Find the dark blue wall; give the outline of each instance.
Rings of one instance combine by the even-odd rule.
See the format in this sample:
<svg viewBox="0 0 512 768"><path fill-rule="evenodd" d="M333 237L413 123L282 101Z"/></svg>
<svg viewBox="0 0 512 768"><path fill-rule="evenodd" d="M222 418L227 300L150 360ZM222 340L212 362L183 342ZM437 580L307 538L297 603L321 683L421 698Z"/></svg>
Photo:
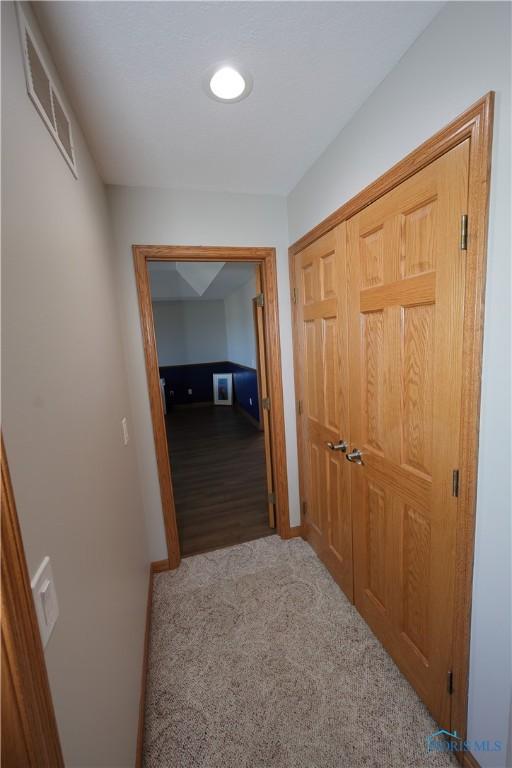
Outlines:
<svg viewBox="0 0 512 768"><path fill-rule="evenodd" d="M259 421L257 371L228 361L220 361L222 362L175 366L160 366L160 377L165 379L166 384L165 388L167 408L171 409L173 404L180 405L202 402L213 402L213 373L233 373L233 402L236 403L257 421ZM188 395L188 389L192 389L192 395ZM248 402L252 398L252 405Z"/></svg>
<svg viewBox="0 0 512 768"><path fill-rule="evenodd" d="M257 370L245 368L232 363L233 369L233 379L234 401L251 416L257 421L259 421L258 390L257 377ZM252 406L250 403L250 397L252 400Z"/></svg>

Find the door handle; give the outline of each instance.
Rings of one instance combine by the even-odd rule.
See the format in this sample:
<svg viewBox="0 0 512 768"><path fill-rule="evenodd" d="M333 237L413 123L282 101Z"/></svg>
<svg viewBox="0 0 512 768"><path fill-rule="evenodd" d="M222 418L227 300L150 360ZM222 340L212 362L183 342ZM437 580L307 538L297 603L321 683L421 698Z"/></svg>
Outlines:
<svg viewBox="0 0 512 768"><path fill-rule="evenodd" d="M346 454L346 459L351 462L356 464L363 465L362 456L362 452L357 448Z"/></svg>
<svg viewBox="0 0 512 768"><path fill-rule="evenodd" d="M327 446L330 450L335 451L342 451L344 454L347 450L348 446L346 442L344 440L340 439L339 443L327 442Z"/></svg>

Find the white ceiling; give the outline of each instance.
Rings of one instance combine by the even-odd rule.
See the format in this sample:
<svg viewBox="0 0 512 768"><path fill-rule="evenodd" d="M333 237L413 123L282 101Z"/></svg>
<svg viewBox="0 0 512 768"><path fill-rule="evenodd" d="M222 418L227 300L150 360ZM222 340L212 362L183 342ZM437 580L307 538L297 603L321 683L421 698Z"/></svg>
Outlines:
<svg viewBox="0 0 512 768"><path fill-rule="evenodd" d="M74 105L105 182L124 185L225 190L241 192L287 194L444 5L439 2L66 2L33 3L55 58L70 99ZM202 75L218 62L228 61L249 70L254 79L253 91L247 99L234 104L221 104L207 97L202 88Z"/></svg>
<svg viewBox="0 0 512 768"><path fill-rule="evenodd" d="M149 262L148 269L149 273L152 299L156 301L183 300L222 300L255 277L255 263L194 262Z"/></svg>

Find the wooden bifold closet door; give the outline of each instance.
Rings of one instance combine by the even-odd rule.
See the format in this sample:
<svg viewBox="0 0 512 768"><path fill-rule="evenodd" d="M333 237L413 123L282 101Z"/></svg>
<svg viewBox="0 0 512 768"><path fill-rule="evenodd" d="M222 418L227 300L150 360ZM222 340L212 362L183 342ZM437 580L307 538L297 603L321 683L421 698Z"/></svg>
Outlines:
<svg viewBox="0 0 512 768"><path fill-rule="evenodd" d="M454 580L457 501L455 485L460 445L465 259L460 243L461 216L467 212L469 141L463 142L295 256L297 356L297 383L302 404L300 422L301 493L306 504L305 535L360 612L441 725L450 726L449 684L453 650Z"/></svg>
<svg viewBox="0 0 512 768"><path fill-rule="evenodd" d="M304 522L306 537L349 598L353 600L352 531L349 478L350 468L344 458L344 441L348 439L348 390L347 363L347 345L345 224L313 243L297 256L295 280L297 295L296 325L298 349L296 370L300 394L301 476Z"/></svg>

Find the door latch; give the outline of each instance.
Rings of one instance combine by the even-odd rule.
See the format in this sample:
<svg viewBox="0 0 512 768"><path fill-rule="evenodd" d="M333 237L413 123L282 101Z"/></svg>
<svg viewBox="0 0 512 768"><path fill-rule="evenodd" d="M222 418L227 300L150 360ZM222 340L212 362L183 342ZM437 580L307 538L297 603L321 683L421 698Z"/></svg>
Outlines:
<svg viewBox="0 0 512 768"><path fill-rule="evenodd" d="M362 456L362 452L358 449L357 448L352 451L346 454L346 459L351 462L356 464L363 465Z"/></svg>
<svg viewBox="0 0 512 768"><path fill-rule="evenodd" d="M326 444L329 449L333 451L340 451L344 453L346 453L348 446L346 442L344 440L340 439L339 443L327 442Z"/></svg>

